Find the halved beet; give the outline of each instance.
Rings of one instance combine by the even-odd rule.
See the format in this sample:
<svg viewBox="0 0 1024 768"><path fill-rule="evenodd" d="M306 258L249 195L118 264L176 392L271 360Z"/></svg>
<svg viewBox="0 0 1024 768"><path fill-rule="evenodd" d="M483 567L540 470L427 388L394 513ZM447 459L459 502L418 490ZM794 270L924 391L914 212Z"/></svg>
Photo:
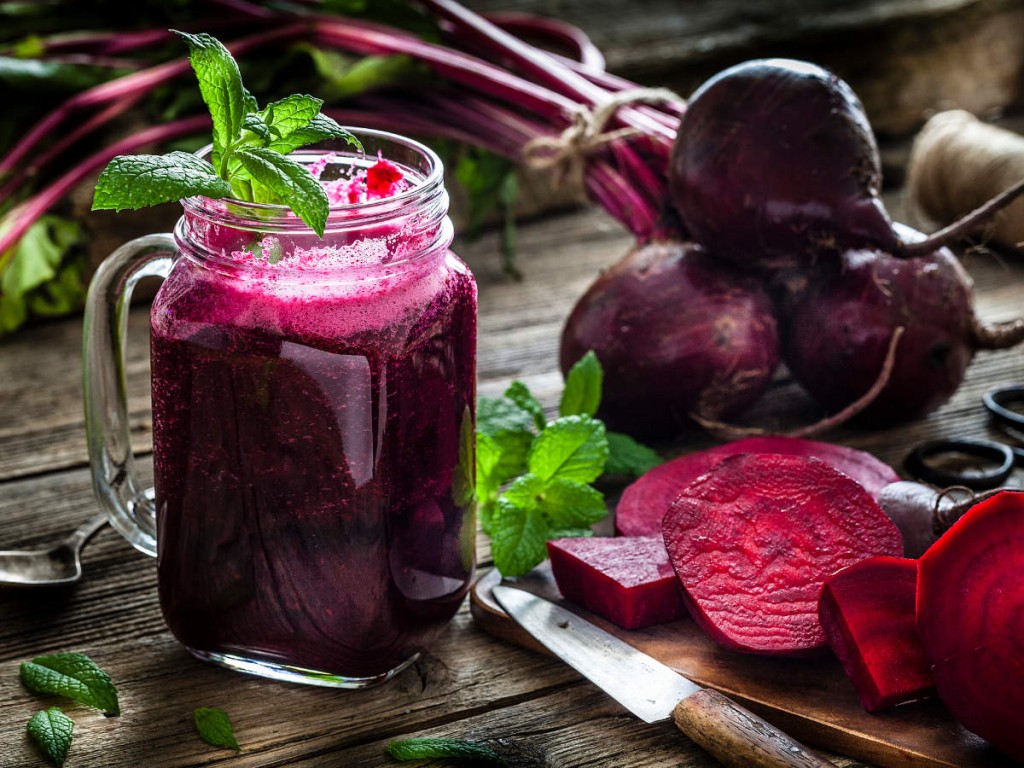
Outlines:
<svg viewBox="0 0 1024 768"><path fill-rule="evenodd" d="M939 696L953 715L966 727L1018 761L1024 760L1024 492L1002 492L970 508L919 560L917 619L924 651L932 665Z"/></svg>
<svg viewBox="0 0 1024 768"><path fill-rule="evenodd" d="M901 479L891 467L870 454L844 445L780 436L761 436L743 439L684 455L653 468L625 489L616 507L615 526L618 534L624 536L658 535L661 530L661 521L673 500L688 484L720 462L725 456L741 453L770 453L818 458L859 482L872 497L877 499L884 487Z"/></svg>
<svg viewBox="0 0 1024 768"><path fill-rule="evenodd" d="M841 569L875 554L902 555L902 543L898 529L858 483L819 459L775 454L740 454L728 457L691 484L672 503L663 521L663 536L670 559L684 589L684 597L693 616L711 637L726 647L743 652L780 655L808 655L828 645L818 617L818 600L824 580Z"/></svg>
<svg viewBox="0 0 1024 768"><path fill-rule="evenodd" d="M611 538L605 537L566 538L549 541L547 547L555 580L564 597L628 630L671 621L684 616L686 611L682 601L681 590L660 537Z"/></svg>
<svg viewBox="0 0 1024 768"><path fill-rule="evenodd" d="M910 559L876 556L861 561L827 578L820 597L819 618L828 641L854 686L862 706L870 712L933 695L934 683L921 643L915 616L917 576L917 562Z"/></svg>

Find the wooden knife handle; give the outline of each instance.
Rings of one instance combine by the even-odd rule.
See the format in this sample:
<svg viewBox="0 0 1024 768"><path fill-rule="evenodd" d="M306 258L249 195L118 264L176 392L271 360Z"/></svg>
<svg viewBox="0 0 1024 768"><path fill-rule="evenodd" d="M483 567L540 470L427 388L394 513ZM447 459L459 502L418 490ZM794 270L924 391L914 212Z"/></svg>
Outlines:
<svg viewBox="0 0 1024 768"><path fill-rule="evenodd" d="M673 718L678 728L723 764L732 768L748 768L755 765L764 768L835 768L834 764L820 757L776 728L723 695L710 689L703 689L679 702L674 709Z"/></svg>

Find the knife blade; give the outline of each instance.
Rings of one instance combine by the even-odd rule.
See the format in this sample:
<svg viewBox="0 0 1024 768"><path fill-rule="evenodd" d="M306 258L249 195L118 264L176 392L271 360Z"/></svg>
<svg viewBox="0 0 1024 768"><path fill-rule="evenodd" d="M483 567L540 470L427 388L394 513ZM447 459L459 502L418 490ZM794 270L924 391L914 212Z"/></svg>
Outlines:
<svg viewBox="0 0 1024 768"><path fill-rule="evenodd" d="M514 620L549 650L645 722L656 722L672 718L679 729L723 764L732 768L835 768L832 764L722 694L695 684L671 668L563 607L520 589L500 585L493 588L494 598Z"/></svg>

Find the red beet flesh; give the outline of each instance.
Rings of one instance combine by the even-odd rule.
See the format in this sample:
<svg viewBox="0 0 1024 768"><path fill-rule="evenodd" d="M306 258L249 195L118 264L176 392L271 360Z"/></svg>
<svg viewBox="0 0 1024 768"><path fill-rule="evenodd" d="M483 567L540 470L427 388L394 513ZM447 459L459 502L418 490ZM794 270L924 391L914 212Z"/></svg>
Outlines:
<svg viewBox="0 0 1024 768"><path fill-rule="evenodd" d="M779 360L777 326L771 299L759 281L728 268L714 267L696 245L680 243L656 243L639 247L597 279L573 308L562 334L560 360L563 374L589 350L594 350L604 369L604 386L600 414L610 428L646 439L679 433L693 413L714 420L726 420L743 412L757 401L770 382Z"/></svg>
<svg viewBox="0 0 1024 768"><path fill-rule="evenodd" d="M618 534L624 536L641 536L660 534L662 519L676 496L691 482L730 455L741 453L774 453L818 458L857 481L874 498L878 499L884 487L901 479L893 469L868 453L842 445L782 436L765 436L748 438L684 455L656 467L644 474L625 489L616 507L615 526Z"/></svg>
<svg viewBox="0 0 1024 768"><path fill-rule="evenodd" d="M1002 492L970 508L919 560L917 617L923 649L931 662L938 694L951 713L966 727L1018 761L1024 758L1024 567L1024 492Z"/></svg>
<svg viewBox="0 0 1024 768"><path fill-rule="evenodd" d="M547 543L552 570L559 589L565 598L627 629L634 629L675 620L686 614L680 587L660 537L612 538L595 537L557 539Z"/></svg>
<svg viewBox="0 0 1024 768"><path fill-rule="evenodd" d="M921 643L915 616L917 569L916 560L878 556L863 560L827 578L819 602L819 618L828 641L850 679L865 710L871 712L934 694L934 682Z"/></svg>
<svg viewBox="0 0 1024 768"><path fill-rule="evenodd" d="M727 648L745 652L780 655L808 655L826 647L827 642L818 617L818 600L824 580L844 567L876 554L899 556L903 552L899 531L860 484L818 459L774 454L740 454L728 457L689 486L673 502L663 521L663 534L669 557L684 589L684 597L694 618L712 638Z"/></svg>
<svg viewBox="0 0 1024 768"><path fill-rule="evenodd" d="M881 174L877 147L862 105L847 84L826 70L806 62L772 59L745 62L718 73L693 93L681 122L670 162L670 190L673 203L690 234L716 256L750 269L792 266L811 261L826 250L869 244L893 250L898 243L879 197Z"/></svg>
<svg viewBox="0 0 1024 768"><path fill-rule="evenodd" d="M911 420L931 412L948 400L961 384L976 347L974 332L975 323L971 280L952 252L944 248L920 258L899 259L874 249L845 251L837 264L824 264L812 277L807 288L792 299L787 308L783 328L784 357L795 379L824 407L838 411L864 394L879 377L895 329L904 327L888 384L858 418L875 424ZM901 226L908 240L921 235Z"/></svg>

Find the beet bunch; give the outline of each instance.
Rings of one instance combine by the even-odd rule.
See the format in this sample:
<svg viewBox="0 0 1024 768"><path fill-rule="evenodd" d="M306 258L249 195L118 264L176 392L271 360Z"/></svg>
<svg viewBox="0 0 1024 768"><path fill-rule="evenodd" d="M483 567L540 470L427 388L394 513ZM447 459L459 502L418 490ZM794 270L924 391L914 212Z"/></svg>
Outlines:
<svg viewBox="0 0 1024 768"><path fill-rule="evenodd" d="M680 120L668 170L668 220L679 222L667 241L640 247L675 254L672 269L651 266L658 259L633 254L598 279L572 312L562 335L561 364L566 369L591 347L609 367L605 408L621 430L630 430L629 411L636 434L669 436L691 423L722 422L746 411L767 387L779 360L784 361L796 381L829 411L876 423L917 418L943 405L959 387L976 350L1008 348L1024 340L1024 319L991 327L975 315L971 279L946 245L962 236L1020 190L1011 191L979 212L930 237L892 221L880 197L882 175L878 149L864 109L851 88L834 74L806 62L774 59L745 62L717 74L695 92ZM743 300L721 301L720 297L743 295Z"/></svg>

